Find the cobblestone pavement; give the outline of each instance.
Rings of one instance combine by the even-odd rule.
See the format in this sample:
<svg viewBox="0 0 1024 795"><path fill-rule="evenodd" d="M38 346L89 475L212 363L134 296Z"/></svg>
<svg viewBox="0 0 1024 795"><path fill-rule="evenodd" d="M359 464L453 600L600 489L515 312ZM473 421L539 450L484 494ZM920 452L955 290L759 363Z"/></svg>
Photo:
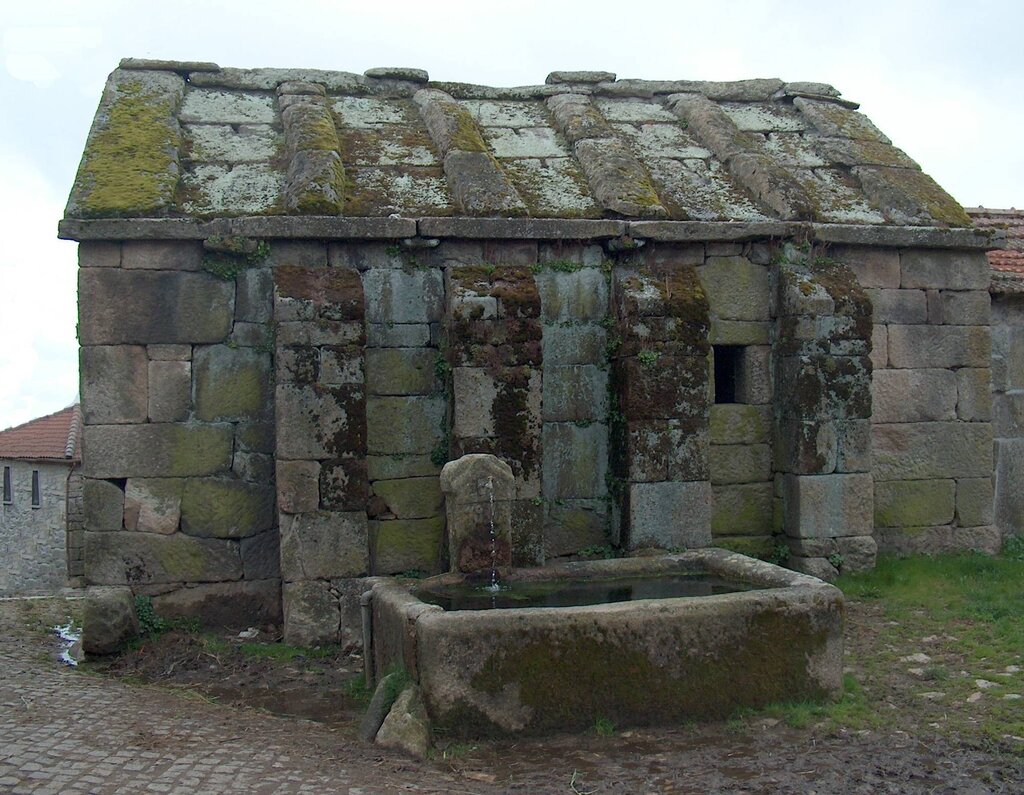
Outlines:
<svg viewBox="0 0 1024 795"><path fill-rule="evenodd" d="M44 794L49 793L174 793L345 793L353 795L399 792L435 793L468 792L464 782L400 757L382 755L345 733L313 723L241 710L154 688L132 686L68 669L57 664L55 645L27 632L12 617L10 603L0 605L0 792Z"/></svg>

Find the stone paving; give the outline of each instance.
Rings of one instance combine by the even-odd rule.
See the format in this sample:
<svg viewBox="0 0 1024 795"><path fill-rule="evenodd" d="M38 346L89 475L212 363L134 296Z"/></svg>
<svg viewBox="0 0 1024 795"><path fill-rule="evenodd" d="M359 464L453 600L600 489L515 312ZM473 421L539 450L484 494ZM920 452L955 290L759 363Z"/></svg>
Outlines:
<svg viewBox="0 0 1024 795"><path fill-rule="evenodd" d="M252 711L239 710L155 688L131 686L62 667L56 661L56 647L20 631L11 620L12 602L0 602L0 695L0 793L166 793L170 795L204 793L346 793L352 795L398 792L466 792L465 786L445 774L401 758L382 755L344 733L306 721L279 718Z"/></svg>

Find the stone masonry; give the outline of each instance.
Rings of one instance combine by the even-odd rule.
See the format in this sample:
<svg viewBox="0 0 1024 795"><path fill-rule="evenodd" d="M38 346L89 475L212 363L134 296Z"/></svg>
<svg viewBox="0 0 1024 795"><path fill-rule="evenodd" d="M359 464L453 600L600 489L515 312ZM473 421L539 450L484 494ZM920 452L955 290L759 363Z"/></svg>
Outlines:
<svg viewBox="0 0 1024 795"><path fill-rule="evenodd" d="M0 459L0 469L9 468L12 488L11 500L0 505L0 560L4 560L0 572L0 596L53 593L68 585L68 567L65 561L70 559L72 553L66 546L67 491L72 465L53 462ZM40 505L31 506L32 472L38 472Z"/></svg>
<svg viewBox="0 0 1024 795"><path fill-rule="evenodd" d="M874 567L876 547L872 534L872 477L870 469L871 368L871 303L848 267L811 251L800 252L790 246L784 247L776 278L778 315L774 356L777 401L775 405L777 478L782 499L782 523L791 554L788 562L793 568L832 580L840 570L857 571Z"/></svg>
<svg viewBox="0 0 1024 795"><path fill-rule="evenodd" d="M613 354L613 378L616 400L616 485L621 491L621 535L629 549L703 547L711 542L712 495L708 449L708 434L710 401L707 303L694 267L682 265L657 274L647 267L615 269L615 331L618 343Z"/></svg>
<svg viewBox="0 0 1024 795"><path fill-rule="evenodd" d="M1020 486L1024 476L1024 299L1020 292L992 296L992 368L993 432L995 437L994 522L1002 537L1024 535L1024 490Z"/></svg>
<svg viewBox="0 0 1024 795"><path fill-rule="evenodd" d="M988 262L981 252L951 252L926 249L876 250L848 247L834 253L851 267L873 303L872 458L875 538L881 551L938 553L967 547L993 552L1000 548L1000 536L993 523L993 442L990 361L991 352Z"/></svg>
<svg viewBox="0 0 1024 795"><path fill-rule="evenodd" d="M208 622L242 623L281 619L276 515L274 509L274 446L271 301L267 269L239 267L237 272L203 270L204 250L200 241L133 241L81 245L79 287L82 300L79 324L82 369L85 578L88 585L131 585L136 592L153 597L154 605L164 614L202 615Z"/></svg>
<svg viewBox="0 0 1024 795"><path fill-rule="evenodd" d="M325 244L278 245L272 255L274 295L276 391L276 472L280 535L280 564L286 640L299 645L327 643L358 643L349 630L348 614L358 610L359 588L350 581L369 572L367 512L368 483L366 457L367 412L364 335L365 304L359 272L350 267L329 268Z"/></svg>

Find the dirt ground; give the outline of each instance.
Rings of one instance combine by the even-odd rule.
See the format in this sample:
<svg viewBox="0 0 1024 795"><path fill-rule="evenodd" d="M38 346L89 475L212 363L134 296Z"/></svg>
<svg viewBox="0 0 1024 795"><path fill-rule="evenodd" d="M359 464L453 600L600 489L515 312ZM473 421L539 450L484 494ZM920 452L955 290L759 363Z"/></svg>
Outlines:
<svg viewBox="0 0 1024 795"><path fill-rule="evenodd" d="M902 660L924 648L951 670L957 670L955 645L888 626L877 602L847 602L846 639L847 671L861 683L874 716L865 729L863 716L850 727L818 716L796 729L792 717L759 714L723 723L652 729L626 729L602 736L595 732L562 735L536 740L453 744L440 738L433 759L408 764L422 769L428 783L431 772L465 782L465 792L674 793L1024 793L1024 737L983 735L985 704L960 702L934 693L943 685L925 683L911 663L879 664L878 660ZM172 631L94 669L106 675L186 691L240 707L322 722L357 744L356 729L365 701L357 685L363 673L359 657L270 655L234 636L212 637ZM367 759L380 757L380 750L364 745ZM254 641L275 640L266 627Z"/></svg>

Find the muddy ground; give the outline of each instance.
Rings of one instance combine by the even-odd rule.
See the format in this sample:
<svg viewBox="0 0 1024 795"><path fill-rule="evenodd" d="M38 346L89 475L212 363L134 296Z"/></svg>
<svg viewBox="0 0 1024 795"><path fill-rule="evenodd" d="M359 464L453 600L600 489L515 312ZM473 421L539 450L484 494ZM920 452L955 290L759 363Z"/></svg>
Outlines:
<svg viewBox="0 0 1024 795"><path fill-rule="evenodd" d="M927 651L932 663L965 680L979 672L960 671L954 636L925 636L886 620L879 603L848 601L846 636L847 671L862 685L863 697L848 718L779 711L745 716L728 722L668 728L566 734L539 740L455 744L440 738L433 759L408 764L423 768L425 790L432 770L453 775L465 782L464 792L673 793L1024 793L1024 738L991 733L986 711L1018 706L989 693L965 698L959 682L927 682L909 657ZM358 747L356 728L366 700L358 685L362 675L361 659L336 653L297 655L292 650L273 656L259 643L276 640L272 628L264 628L254 640L172 631L91 669L106 675L200 695L245 708L319 721L332 727ZM366 759L380 757L380 750L365 745Z"/></svg>

